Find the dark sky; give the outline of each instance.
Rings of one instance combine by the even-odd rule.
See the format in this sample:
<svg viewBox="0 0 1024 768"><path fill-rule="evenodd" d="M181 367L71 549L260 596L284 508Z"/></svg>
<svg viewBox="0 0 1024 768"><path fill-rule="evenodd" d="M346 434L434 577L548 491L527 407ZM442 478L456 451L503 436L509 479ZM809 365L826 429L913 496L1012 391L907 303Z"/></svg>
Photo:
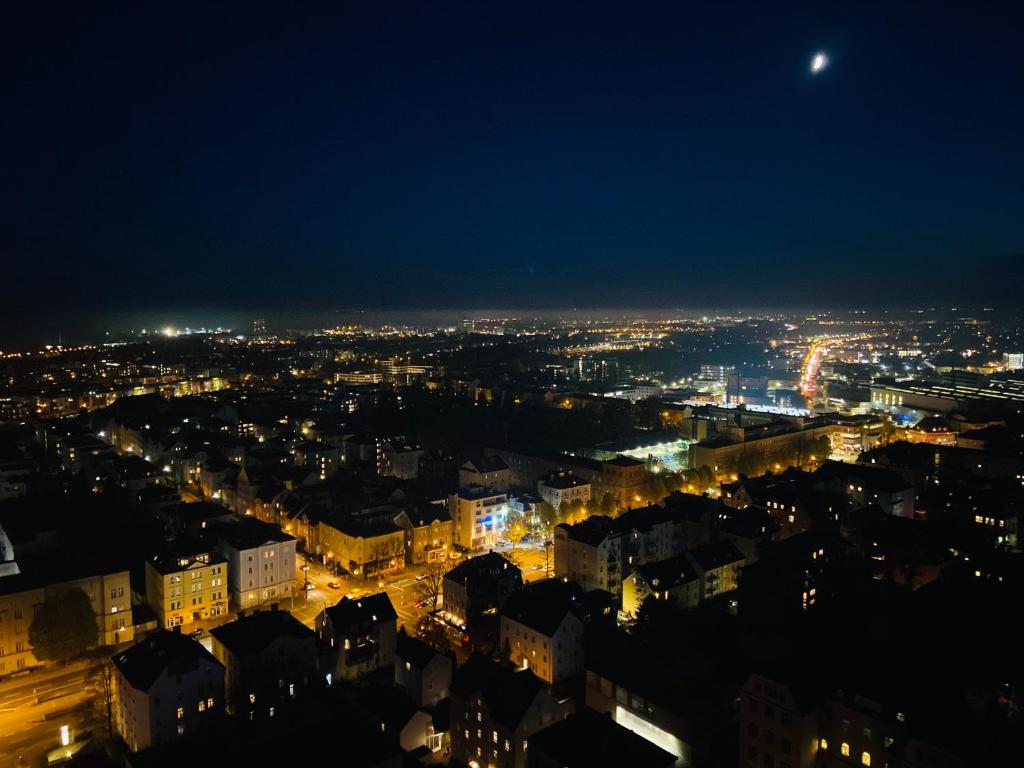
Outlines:
<svg viewBox="0 0 1024 768"><path fill-rule="evenodd" d="M700 306L917 303L935 298L982 304L1019 301L1016 264L1024 250L1024 5L908 3L465 2L366 0L293 10L289 3L34 3L2 11L2 259L7 307L29 318L77 311L350 307ZM819 48L831 56L830 68L813 78L807 66Z"/></svg>

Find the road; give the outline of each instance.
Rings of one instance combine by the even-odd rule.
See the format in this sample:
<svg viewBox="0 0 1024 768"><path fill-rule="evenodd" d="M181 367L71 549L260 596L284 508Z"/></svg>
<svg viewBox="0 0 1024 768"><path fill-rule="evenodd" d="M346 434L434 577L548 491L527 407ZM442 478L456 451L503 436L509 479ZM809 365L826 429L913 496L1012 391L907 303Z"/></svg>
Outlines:
<svg viewBox="0 0 1024 768"><path fill-rule="evenodd" d="M96 673L97 659L84 659L58 667L36 669L21 677L10 677L0 682L0 766L39 766L45 762L45 753L59 745L60 725L69 725L73 738L85 732L104 734L106 727L101 686ZM316 616L326 607L335 604L344 596L357 597L382 591L387 593L399 616L399 624L414 632L429 609L430 605L417 605L421 600L416 577L424 573L424 566L410 566L382 580L337 576L328 572L314 560L308 562L308 571L302 570L307 563L300 555L296 579L301 588L293 603L285 600L281 607L289 610L307 626L314 627ZM521 567L526 582L543 579L547 576L545 547L539 542L495 549ZM208 631L211 627L234 619L236 615L231 614L191 625L186 629L204 628L204 644L210 643ZM302 592L301 586L307 577L312 589ZM458 563L451 560L450 568Z"/></svg>
<svg viewBox="0 0 1024 768"><path fill-rule="evenodd" d="M312 588L305 592L305 599L297 597L291 610L294 616L308 626L314 627L316 617L325 607L333 605L346 596L354 598L383 591L387 593L399 617L399 623L413 633L429 609L429 605L416 606L422 597L417 590L417 577L425 572L424 566L408 566L403 570L382 579L337 576L329 572L314 559L307 561L300 556L297 571L297 582L301 586L307 578ZM523 571L524 581L533 581L545 578L545 548L539 542L495 549L517 564ZM453 560L451 568L458 563ZM302 571L307 565L309 570Z"/></svg>
<svg viewBox="0 0 1024 768"><path fill-rule="evenodd" d="M34 670L24 677L7 679L0 684L0 766L37 766L43 764L46 752L59 746L61 725L69 725L73 737L88 731L102 733L106 726L101 710L102 695L99 684L95 677L95 661L83 661L52 669Z"/></svg>

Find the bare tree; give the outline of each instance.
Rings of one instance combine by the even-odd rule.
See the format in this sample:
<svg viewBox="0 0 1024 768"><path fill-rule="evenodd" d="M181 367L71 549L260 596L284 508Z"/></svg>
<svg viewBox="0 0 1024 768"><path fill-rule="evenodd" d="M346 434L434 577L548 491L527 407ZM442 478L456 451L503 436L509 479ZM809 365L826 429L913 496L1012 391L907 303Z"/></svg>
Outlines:
<svg viewBox="0 0 1024 768"><path fill-rule="evenodd" d="M115 692L115 678L113 661L109 658L103 658L94 669L93 682L97 687L99 695L95 701L105 715L107 727L108 736L113 737L114 733L113 720L113 708Z"/></svg>
<svg viewBox="0 0 1024 768"><path fill-rule="evenodd" d="M423 578L416 583L416 594L432 611L437 611L442 594L445 571L445 564L441 561L435 561L427 564L423 573Z"/></svg>

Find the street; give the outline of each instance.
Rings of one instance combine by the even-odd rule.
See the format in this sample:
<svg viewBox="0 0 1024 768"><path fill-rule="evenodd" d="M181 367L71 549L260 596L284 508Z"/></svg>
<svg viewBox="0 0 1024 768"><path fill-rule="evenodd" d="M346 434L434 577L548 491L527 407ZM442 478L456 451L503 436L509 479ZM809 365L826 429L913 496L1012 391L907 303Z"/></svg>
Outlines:
<svg viewBox="0 0 1024 768"><path fill-rule="evenodd" d="M103 732L106 726L102 712L102 694L99 684L94 680L95 661L90 660L74 662L62 667L34 671L22 677L8 679L0 684L0 766L18 766L19 756L27 767L40 765L46 752L59 746L61 725L68 725L73 738L86 731Z"/></svg>
<svg viewBox="0 0 1024 768"><path fill-rule="evenodd" d="M425 566L411 566L383 579L338 576L331 573L313 558L307 561L300 555L298 559L297 582L299 590L291 611L302 623L314 628L316 616L326 607L333 605L346 596L354 598L383 591L387 593L399 617L399 625L413 633L431 605L415 606L421 599L415 578L425 572ZM518 565L522 569L524 581L529 582L546 578L545 549L541 541L494 549ZM307 578L312 587L303 594L302 585ZM463 558L449 562L447 569L455 567ZM302 569L308 565L309 570L304 573Z"/></svg>
<svg viewBox="0 0 1024 768"><path fill-rule="evenodd" d="M61 725L69 725L73 740L86 731L103 734L106 727L101 688L96 676L97 659L82 659L62 666L35 669L25 675L0 681L0 766L41 766L46 753L59 745ZM399 624L413 634L431 606L416 604L422 600L417 579L426 570L425 566L410 566L382 580L335 576L314 560L299 556L296 577L298 588L294 601L285 601L281 607L290 610L305 626L314 627L316 617L325 607L333 605L346 595L354 598L382 591L387 593L398 615ZM526 582L537 581L546 577L546 552L541 541L494 549L520 567ZM206 633L202 640L209 645L209 628L235 619L235 613L190 625L187 629L202 628ZM448 561L446 569L454 568L464 557ZM313 587L306 591L301 588L306 579Z"/></svg>

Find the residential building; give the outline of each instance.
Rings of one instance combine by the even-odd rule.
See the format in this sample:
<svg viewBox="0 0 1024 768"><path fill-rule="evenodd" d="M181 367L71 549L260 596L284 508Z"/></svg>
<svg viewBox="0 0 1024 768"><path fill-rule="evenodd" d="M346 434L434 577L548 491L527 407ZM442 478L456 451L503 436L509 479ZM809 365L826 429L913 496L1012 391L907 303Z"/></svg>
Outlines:
<svg viewBox="0 0 1024 768"><path fill-rule="evenodd" d="M613 594L620 594L622 590L623 572L623 555L627 537L612 518L601 515L593 515L581 522L571 525L563 523L555 527L553 535L554 575L560 578L567 578L579 584L584 590L603 589Z"/></svg>
<svg viewBox="0 0 1024 768"><path fill-rule="evenodd" d="M395 519L395 523L405 531L405 560L407 564L419 565L436 562L445 562L453 542L453 526L452 519L443 505L437 504L424 504L403 510Z"/></svg>
<svg viewBox="0 0 1024 768"><path fill-rule="evenodd" d="M565 719L539 731L530 738L527 764L528 768L590 768L594 766L611 766L637 768L673 768L676 763L676 756L615 722L610 715L583 708Z"/></svg>
<svg viewBox="0 0 1024 768"><path fill-rule="evenodd" d="M822 487L837 493L842 493L849 499L854 509L862 509L870 505L877 505L887 514L913 519L917 494L914 485L896 471L864 463L853 464L830 461L821 466L815 473L815 479Z"/></svg>
<svg viewBox="0 0 1024 768"><path fill-rule="evenodd" d="M556 578L531 584L510 596L501 610L500 638L502 648L508 649L510 662L525 669L530 669L542 680L550 684L566 680L582 673L584 669L584 624L577 612L581 609L582 590L576 585Z"/></svg>
<svg viewBox="0 0 1024 768"><path fill-rule="evenodd" d="M341 453L339 448L320 442L316 442L309 440L304 440L294 446L292 450L295 466L310 470L321 480L326 479L338 471L341 465Z"/></svg>
<svg viewBox="0 0 1024 768"><path fill-rule="evenodd" d="M179 539L167 547L164 552L145 561L146 600L156 614L159 628L170 628L186 626L194 622L224 615L228 612L230 590L229 565L225 557L206 543L198 540Z"/></svg>
<svg viewBox="0 0 1024 768"><path fill-rule="evenodd" d="M199 642L176 632L158 631L139 643L113 657L115 676L113 711L116 730L131 751L135 752L171 742L183 736L215 728L222 722L225 708L225 669Z"/></svg>
<svg viewBox="0 0 1024 768"><path fill-rule="evenodd" d="M658 562L639 565L623 584L622 597L622 612L635 617L648 596L680 609L689 609L701 604L701 578L686 553Z"/></svg>
<svg viewBox="0 0 1024 768"><path fill-rule="evenodd" d="M753 674L741 688L739 712L739 757L742 768L761 768L765 765L788 765L792 768L812 768L821 764L819 752L821 746L818 724L817 698L804 686L789 686L760 674ZM849 765L860 765L851 760ZM826 750L830 743L826 740Z"/></svg>
<svg viewBox="0 0 1024 768"><path fill-rule="evenodd" d="M689 551L686 554L699 580L699 594L702 602L737 589L739 572L744 566L746 561L743 555L733 542L727 539L705 545Z"/></svg>
<svg viewBox="0 0 1024 768"><path fill-rule="evenodd" d="M318 652L315 632L304 625L286 611L274 609L239 615L239 619L210 629L213 656L225 667L225 687L228 713L246 715L250 718L273 716L276 708L297 697L314 682L318 668Z"/></svg>
<svg viewBox="0 0 1024 768"><path fill-rule="evenodd" d="M131 589L128 569L122 570L113 565L103 566L99 563L89 564L86 570L94 570L92 575L77 575L79 568L65 569L54 567L51 561L37 568L31 560L22 559L19 563L20 572L0 576L0 677L24 671L37 666L41 663L34 653L28 632L37 609L48 600L58 597L73 589L80 589L88 598L96 618L97 636L93 646L113 646L134 640L134 629L131 617Z"/></svg>
<svg viewBox="0 0 1024 768"><path fill-rule="evenodd" d="M624 455L620 455L601 464L601 480L620 506L627 507L642 501L641 492L647 476L646 466L643 461Z"/></svg>
<svg viewBox="0 0 1024 768"><path fill-rule="evenodd" d="M390 671L393 667L397 641L397 614L387 594L383 592L354 599L345 596L335 605L324 609L317 617L315 625L322 656L328 665L320 670L327 675L328 682L334 679L354 680L385 668Z"/></svg>
<svg viewBox="0 0 1024 768"><path fill-rule="evenodd" d="M591 497L591 484L575 476L570 472L558 472L539 482L538 487L538 493L542 499L557 510L561 508L561 504L589 504Z"/></svg>
<svg viewBox="0 0 1024 768"><path fill-rule="evenodd" d="M414 479L418 476L419 462L424 453L423 446L415 442L402 439L385 440L382 445L382 461L380 474L406 480Z"/></svg>
<svg viewBox="0 0 1024 768"><path fill-rule="evenodd" d="M251 518L244 518L238 522L218 527L216 531L220 551L227 560L232 605L237 609L248 609L292 598L296 590L296 539L272 524Z"/></svg>
<svg viewBox="0 0 1024 768"><path fill-rule="evenodd" d="M334 564L355 576L366 578L402 569L407 561L406 531L390 519L376 516L359 517L348 514L331 514L319 524L318 536L321 549L328 562Z"/></svg>
<svg viewBox="0 0 1024 768"><path fill-rule="evenodd" d="M493 492L483 486L473 485L464 487L449 496L449 513L453 522L453 536L455 544L469 550L476 550L494 546L505 534L508 511L508 495L503 492Z"/></svg>
<svg viewBox="0 0 1024 768"><path fill-rule="evenodd" d="M403 689L416 707L431 707L449 696L454 666L454 661L451 655L438 652L418 638L409 636L403 629L398 632L396 645L394 669L395 673L395 683Z"/></svg>
<svg viewBox="0 0 1024 768"><path fill-rule="evenodd" d="M449 619L457 625L466 626L486 613L494 613L500 610L510 596L522 588L523 582L521 570L499 553L490 552L461 562L446 574L443 581L444 609Z"/></svg>
<svg viewBox="0 0 1024 768"><path fill-rule="evenodd" d="M460 466L458 473L459 487L479 486L496 493L509 493L511 486L511 471L505 461L500 456L490 455L476 459L468 460Z"/></svg>
<svg viewBox="0 0 1024 768"><path fill-rule="evenodd" d="M475 654L454 674L450 699L451 715L451 757L467 765L490 766L497 768L527 768L529 739L535 732L565 717L564 709L548 692L543 682L530 670L513 670L481 655Z"/></svg>

